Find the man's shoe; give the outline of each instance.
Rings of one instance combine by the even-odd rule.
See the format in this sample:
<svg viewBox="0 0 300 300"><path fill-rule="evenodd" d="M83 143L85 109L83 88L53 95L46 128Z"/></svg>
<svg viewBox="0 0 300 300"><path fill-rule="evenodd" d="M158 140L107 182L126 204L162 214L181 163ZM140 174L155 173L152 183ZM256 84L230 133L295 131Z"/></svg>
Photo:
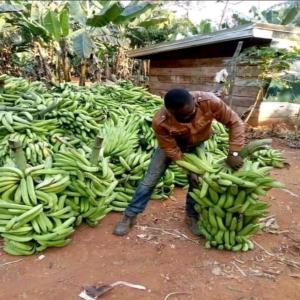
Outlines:
<svg viewBox="0 0 300 300"><path fill-rule="evenodd" d="M199 236L200 234L200 229L198 224L198 220L199 221L197 217L186 216L186 220L185 218L186 223L193 235L195 235Z"/></svg>
<svg viewBox="0 0 300 300"><path fill-rule="evenodd" d="M130 230L136 223L136 216L132 217L127 217L129 216L124 215L122 220L116 225L113 231L113 234L119 236L123 236L128 234Z"/></svg>

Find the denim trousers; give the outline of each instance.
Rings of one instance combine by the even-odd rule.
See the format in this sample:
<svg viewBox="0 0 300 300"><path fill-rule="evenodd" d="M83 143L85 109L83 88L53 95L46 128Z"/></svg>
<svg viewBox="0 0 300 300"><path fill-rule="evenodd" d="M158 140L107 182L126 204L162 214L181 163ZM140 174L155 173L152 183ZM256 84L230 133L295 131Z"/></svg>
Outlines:
<svg viewBox="0 0 300 300"><path fill-rule="evenodd" d="M146 173L143 179L139 184L136 190L132 200L126 210L124 214L129 217L133 217L140 213L144 211L147 205L156 186L159 182L161 178L171 163L171 159L167 157L165 153L162 149L158 147L154 152L150 164ZM196 187L192 183L188 175L189 182L189 186L188 193L186 199L186 214L191 217L197 217L198 215L194 208L195 202L192 198L189 193L191 191Z"/></svg>

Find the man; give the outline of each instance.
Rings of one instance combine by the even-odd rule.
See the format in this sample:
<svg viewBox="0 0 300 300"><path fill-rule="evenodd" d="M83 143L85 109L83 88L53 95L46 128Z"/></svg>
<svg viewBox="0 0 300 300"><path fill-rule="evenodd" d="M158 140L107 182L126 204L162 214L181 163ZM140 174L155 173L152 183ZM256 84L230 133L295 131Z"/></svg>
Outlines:
<svg viewBox="0 0 300 300"><path fill-rule="evenodd" d="M181 160L184 152L190 152L198 146L202 146L204 141L208 140L212 132L211 127L212 121L215 119L225 125L229 130L229 153L226 161L228 165L234 169L242 167L243 161L239 153L244 144L244 124L235 112L228 107L224 102L212 93L206 92L189 92L183 89L172 89L164 97L164 107L156 113L153 119L153 126L158 142L159 146L154 153L148 170L143 180L139 185L131 202L125 212L123 218L116 226L113 233L118 236L122 236L127 234L136 221L136 217L139 213L143 212L148 202L155 187L172 161ZM191 230L194 234L198 234L198 214L194 209L195 202L188 193L186 200L186 221ZM196 174L190 173L188 177L189 179L189 192L198 184L198 178Z"/></svg>

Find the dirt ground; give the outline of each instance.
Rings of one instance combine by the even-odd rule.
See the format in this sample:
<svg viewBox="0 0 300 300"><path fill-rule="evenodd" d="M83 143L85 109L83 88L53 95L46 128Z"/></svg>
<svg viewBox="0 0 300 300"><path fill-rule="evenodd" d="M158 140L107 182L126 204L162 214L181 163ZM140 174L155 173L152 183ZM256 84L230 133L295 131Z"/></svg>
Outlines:
<svg viewBox="0 0 300 300"><path fill-rule="evenodd" d="M132 300L141 299L146 300L169 299L173 300L228 299L236 300L273 299L300 299L300 179L300 151L282 147L277 141L276 148L283 149L286 157L291 166L290 169L276 170L272 173L277 179L287 184L289 191L273 190L264 198L271 203L270 215L274 215L279 227L276 233L263 233L255 236L256 247L254 251L245 253L234 253L209 249L205 249L203 240L194 239L187 230L184 221L184 191L178 189L169 200L162 202L152 201L144 214L140 216L137 227L127 237L119 238L111 234L114 225L121 216L117 214L111 214L95 229L83 225L77 230L70 245L61 249L49 249L43 253L45 257L39 261L38 256L24 257L15 257L7 255L0 251L0 300L19 299L68 300L79 299L78 295L83 286L104 283L110 283L121 280L142 285L147 289L142 291L126 287L117 287L104 296L103 299ZM165 297L172 292L183 292L187 294L176 294ZM17 261L8 265L4 263Z"/></svg>

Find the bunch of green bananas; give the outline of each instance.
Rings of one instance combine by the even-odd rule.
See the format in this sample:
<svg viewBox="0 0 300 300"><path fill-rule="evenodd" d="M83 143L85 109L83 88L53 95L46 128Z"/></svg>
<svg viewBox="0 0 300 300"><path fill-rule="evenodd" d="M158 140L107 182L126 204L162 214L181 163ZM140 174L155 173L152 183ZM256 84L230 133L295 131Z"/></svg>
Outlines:
<svg viewBox="0 0 300 300"><path fill-rule="evenodd" d="M4 87L7 95L8 94L15 94L19 92L20 93L27 91L29 88L29 84L27 80L22 78L18 78L9 76L5 74L3 74L0 76L0 80L3 81L4 81Z"/></svg>
<svg viewBox="0 0 300 300"><path fill-rule="evenodd" d="M29 118L30 114L29 112L22 112L23 114L27 113L27 117L20 116L22 113L18 113L10 111L4 112L6 111L0 111L0 121L2 125L0 128L0 136L5 136L10 133L19 132L27 132L46 133L53 129L57 128L57 119L39 120L34 120Z"/></svg>
<svg viewBox="0 0 300 300"><path fill-rule="evenodd" d="M205 142L205 147L209 152L214 154L220 157L227 154L228 150L229 136L228 132L222 124L214 121L212 125L214 133L209 140ZM258 161L261 166L271 166L277 168L283 168L285 159L282 154L279 150L271 149L270 147L267 149L259 149L251 154L251 161Z"/></svg>
<svg viewBox="0 0 300 300"><path fill-rule="evenodd" d="M57 119L59 127L64 128L65 131L69 131L71 136L72 135L80 136L83 141L87 142L90 140L95 138L99 130L99 126L94 119L90 116L83 110L77 110L73 112L66 109L58 109L46 115L50 117Z"/></svg>
<svg viewBox="0 0 300 300"><path fill-rule="evenodd" d="M167 169L164 175L156 187L152 195L151 194L151 199L156 199L158 200L163 199L167 199L171 194L175 186L174 183L175 177L174 173L170 170Z"/></svg>
<svg viewBox="0 0 300 300"><path fill-rule="evenodd" d="M29 167L23 172L16 167L8 166L0 168L0 203L0 213L1 235L4 239L4 250L13 255L29 255L37 251L41 251L50 246L59 247L63 246L70 242L69 236L74 232L73 224L76 219L76 214L72 211L71 207L66 205L63 192L70 183L70 179L68 174L62 170L51 168L45 164Z"/></svg>
<svg viewBox="0 0 300 300"><path fill-rule="evenodd" d="M179 187L187 187L188 185L188 181L187 176L184 171L183 173L182 167L181 169L177 164L173 163L172 163L169 168L169 170L173 172L174 176L174 184Z"/></svg>
<svg viewBox="0 0 300 300"><path fill-rule="evenodd" d="M260 196L266 195L267 191L272 188L283 188L284 186L268 175L272 167L260 167L259 163L246 159L243 167L239 171L234 171L227 167L224 161L225 156L221 159L216 158L214 154L207 153L198 147L195 154L184 154L184 161L177 161L179 165L187 170L201 175L202 180L198 187L191 192L191 195L197 203L195 208L199 213L200 220L199 225L200 232L207 240L206 246L211 248L211 246L234 251L247 251L253 249L253 244L248 237L254 234L261 228L258 223L258 219L266 214L267 210L268 204L259 200Z"/></svg>
<svg viewBox="0 0 300 300"><path fill-rule="evenodd" d="M44 162L46 158L52 155L52 145L48 141L47 137L45 135L32 132L28 128L25 133L21 133L17 132L6 135L0 142L0 162L4 164L11 158L12 154L8 144L9 140L16 140L20 142L23 150L24 150L28 163L32 165L40 164Z"/></svg>
<svg viewBox="0 0 300 300"><path fill-rule="evenodd" d="M135 191L135 189L138 183L143 177L144 174L147 169L150 162L150 157L151 153L142 152L139 148L136 153L132 153L124 157L120 156L116 158L111 157L109 164L115 176L118 181L118 184L115 190L114 199L110 204L112 210L117 211L124 211L130 202Z"/></svg>
<svg viewBox="0 0 300 300"><path fill-rule="evenodd" d="M104 159L95 166L90 163L85 156L84 152L80 153L81 152L71 149L64 152L56 153L54 156L54 166L69 173L70 179L70 184L64 192L68 197L67 203L79 214L79 219L76 223L78 226L83 220L91 226L95 226L110 210L109 205L115 198L114 191L118 183L110 167L107 159Z"/></svg>
<svg viewBox="0 0 300 300"><path fill-rule="evenodd" d="M100 131L100 135L103 137L103 141L102 145L104 153L104 156L120 157L126 157L130 155L138 146L138 142L137 129L139 125L139 120L133 117L133 118L127 121L118 121L115 124L113 120L106 121Z"/></svg>
<svg viewBox="0 0 300 300"><path fill-rule="evenodd" d="M151 151L155 149L158 145L157 141L155 137L154 131L151 126L151 123L146 121L144 122L142 122L141 125L139 136L140 144L142 148L146 151Z"/></svg>
<svg viewBox="0 0 300 300"><path fill-rule="evenodd" d="M254 154L250 158L254 161L260 162L258 163L262 166L272 166L276 168L283 168L284 166L284 158L281 152L277 150L273 149L262 149L252 153Z"/></svg>

